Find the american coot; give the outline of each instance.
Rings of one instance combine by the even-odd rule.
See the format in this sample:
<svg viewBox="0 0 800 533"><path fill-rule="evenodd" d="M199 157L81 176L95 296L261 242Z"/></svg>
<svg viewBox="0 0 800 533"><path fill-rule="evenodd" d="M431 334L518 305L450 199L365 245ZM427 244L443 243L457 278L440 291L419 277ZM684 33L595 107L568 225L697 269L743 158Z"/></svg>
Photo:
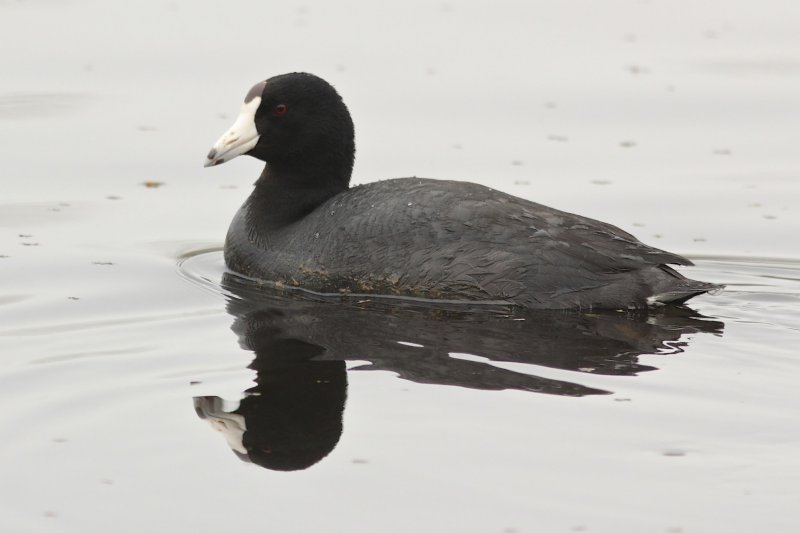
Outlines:
<svg viewBox="0 0 800 533"><path fill-rule="evenodd" d="M289 73L260 82L249 90L235 124L219 139L209 153L204 166L216 165L246 153L267 163L253 191L233 219L227 235L224 254L228 267L248 276L325 293L367 293L455 300L503 301L532 309L643 308L651 304L680 303L719 286L685 278L666 264L692 265L686 258L645 245L631 235L611 225L554 209L472 183L414 178L392 179L349 188L355 151L354 128L347 108L334 88L323 79L307 73Z"/></svg>

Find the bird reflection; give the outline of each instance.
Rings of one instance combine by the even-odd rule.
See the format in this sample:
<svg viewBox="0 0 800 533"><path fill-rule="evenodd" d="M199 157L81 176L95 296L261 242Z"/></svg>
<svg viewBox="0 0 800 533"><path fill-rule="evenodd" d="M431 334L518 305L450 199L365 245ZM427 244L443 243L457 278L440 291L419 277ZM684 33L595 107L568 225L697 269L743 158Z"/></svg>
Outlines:
<svg viewBox="0 0 800 533"><path fill-rule="evenodd" d="M646 313L631 314L626 312L520 311L501 304L434 303L371 297L367 299L343 298L338 301L290 288L258 285L235 275L225 274L222 286L231 294L226 309L235 319L232 327L244 349L255 353L249 368L256 371L255 385L246 391L237 408L229 410L219 397L195 397L195 412L225 435L233 451L242 459L273 470L300 470L315 464L332 451L340 438L347 387L346 360L368 362L350 371L385 370L413 382L488 390L515 390L574 397L611 393L578 383L581 374L633 375L656 368L638 362L639 354L681 353L696 333L722 334L724 324L700 315L686 307L669 306ZM574 371L576 382L536 376L532 365ZM503 368L504 363L526 363L524 372Z"/></svg>

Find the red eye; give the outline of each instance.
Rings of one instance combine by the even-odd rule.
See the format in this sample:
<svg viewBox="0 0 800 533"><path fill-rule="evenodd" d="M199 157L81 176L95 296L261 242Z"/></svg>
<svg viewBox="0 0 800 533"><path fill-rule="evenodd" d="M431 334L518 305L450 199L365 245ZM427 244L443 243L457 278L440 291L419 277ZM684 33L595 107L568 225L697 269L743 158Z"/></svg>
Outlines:
<svg viewBox="0 0 800 533"><path fill-rule="evenodd" d="M279 105L274 106L273 111L276 116L281 116L285 115L288 111L288 106L283 104L279 104Z"/></svg>

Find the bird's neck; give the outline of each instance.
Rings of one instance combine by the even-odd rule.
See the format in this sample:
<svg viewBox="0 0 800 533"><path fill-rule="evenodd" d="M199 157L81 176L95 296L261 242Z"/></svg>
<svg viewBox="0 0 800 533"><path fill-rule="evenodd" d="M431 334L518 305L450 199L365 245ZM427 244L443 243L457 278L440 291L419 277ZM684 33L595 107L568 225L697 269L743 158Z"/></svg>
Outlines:
<svg viewBox="0 0 800 533"><path fill-rule="evenodd" d="M276 229L290 224L304 217L330 198L343 191L348 189L353 160L344 163L333 160L300 161L296 159L289 165L278 162L267 164L258 180L250 197L248 213L251 225L264 230Z"/></svg>

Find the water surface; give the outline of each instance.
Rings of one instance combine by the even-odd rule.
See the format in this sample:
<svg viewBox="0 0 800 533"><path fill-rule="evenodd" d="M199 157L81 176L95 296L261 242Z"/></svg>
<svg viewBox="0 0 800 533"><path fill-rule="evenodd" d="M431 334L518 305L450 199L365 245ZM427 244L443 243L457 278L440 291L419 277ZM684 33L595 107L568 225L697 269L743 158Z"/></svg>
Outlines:
<svg viewBox="0 0 800 533"><path fill-rule="evenodd" d="M4 152L0 206L0 531L212 531L261 528L282 531L408 531L793 532L800 522L800 440L797 343L800 339L800 166L796 148L799 101L797 4L789 2L668 3L619 0L595 5L532 3L281 4L143 1L135 9L111 2L0 2L5 45L0 86L0 139ZM684 274L728 286L723 293L695 298L688 307L632 316L625 313L518 313L499 307L430 306L365 298L331 302L313 296L260 291L225 274L219 251L228 223L261 168L244 158L215 169L200 168L209 146L230 123L247 88L260 78L291 70L311 70L335 83L357 122L358 158L353 183L410 175L476 181L523 197L614 223L653 245L690 256L697 263Z"/></svg>

